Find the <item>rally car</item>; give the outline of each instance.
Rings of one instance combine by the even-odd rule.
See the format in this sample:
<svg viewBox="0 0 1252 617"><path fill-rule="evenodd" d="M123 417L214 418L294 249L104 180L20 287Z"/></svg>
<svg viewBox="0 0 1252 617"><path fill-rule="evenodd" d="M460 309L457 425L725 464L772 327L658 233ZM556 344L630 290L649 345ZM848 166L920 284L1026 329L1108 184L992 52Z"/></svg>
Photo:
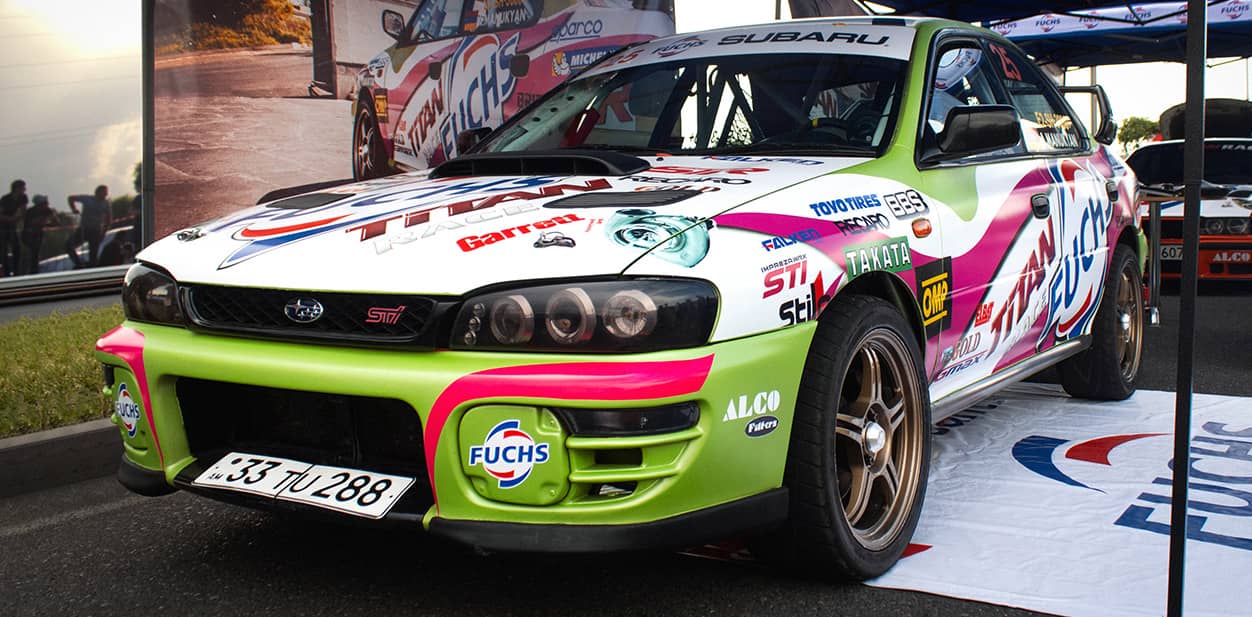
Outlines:
<svg viewBox="0 0 1252 617"><path fill-rule="evenodd" d="M1252 169L1247 167L1252 151L1252 138L1206 138L1204 181L1201 192L1198 276L1202 279L1219 280L1252 280ZM1161 202L1160 269L1162 278L1176 279L1181 277L1184 220L1183 185L1183 140L1172 140L1148 144L1133 152L1126 162L1144 185L1154 190ZM1145 232L1149 231L1148 204L1139 207Z"/></svg>
<svg viewBox="0 0 1252 617"><path fill-rule="evenodd" d="M356 179L376 178L400 170L427 169L458 154L457 135L471 129L490 130L572 75L624 46L675 32L671 4L657 0L622 2L615 0L424 0L407 19L391 9L382 13L381 26L397 42L372 59L357 75L353 111L353 172ZM601 120L611 125L632 122L623 105L617 105L615 115Z"/></svg>
<svg viewBox="0 0 1252 617"><path fill-rule="evenodd" d="M490 550L597 551L685 545L745 533L759 553L834 576L865 578L882 573L900 557L917 523L926 486L930 423L1046 366L1057 365L1064 387L1075 396L1119 400L1133 392L1141 351L1143 239L1136 224L1134 176L1111 149L1111 117L1093 135L1083 127L1054 83L1005 38L965 24L929 19L848 18L725 29L650 41L605 58L475 145L473 151L423 174L406 174L284 198L167 237L146 249L125 279L125 323L99 339L97 350L126 450L118 476L132 491L156 495L179 489L245 505L407 525ZM620 100L635 120L625 127L598 123Z"/></svg>

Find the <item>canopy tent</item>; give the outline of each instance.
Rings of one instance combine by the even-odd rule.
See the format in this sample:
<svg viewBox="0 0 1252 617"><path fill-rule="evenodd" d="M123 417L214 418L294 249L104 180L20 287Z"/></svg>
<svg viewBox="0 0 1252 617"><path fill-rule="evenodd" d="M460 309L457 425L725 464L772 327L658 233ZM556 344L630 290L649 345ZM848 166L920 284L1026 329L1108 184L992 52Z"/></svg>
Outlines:
<svg viewBox="0 0 1252 617"><path fill-rule="evenodd" d="M1204 96L1205 60L1209 55L1210 12L1217 8L1214 56L1245 56L1238 40L1227 41L1224 19L1244 28L1245 36L1252 30L1241 21L1248 9L1245 0L1221 0L1207 4L1202 0L1173 3L1174 27L1183 29L1174 39L1162 39L1159 48L1140 29L1169 21L1160 18L1150 21L1129 5L1105 9L1074 1L956 2L896 0L874 0L900 14L922 14L978 22L991 27L1036 15L1035 24L1055 30L1062 25L1061 15L1074 17L1086 35L1102 22L1131 23L1131 32L1118 32L1117 36L1130 36L1127 48L1137 45L1156 54L1152 59L1187 60L1184 163L1184 205L1185 212L1182 278L1180 304L1174 443L1174 461L1190 461L1191 422L1199 233L1199 215L1204 162L1205 104ZM1182 616L1186 542L1188 534L1188 465L1173 465L1167 612L1170 617ZM1070 54L1069 62L1111 63L1119 56L1110 52L1101 57L1097 36L1113 42L1117 26L1110 26L1108 31L1097 31L1084 43L1082 38L1074 35L1066 46L1058 33L1056 47L1032 50L1037 53Z"/></svg>
<svg viewBox="0 0 1252 617"><path fill-rule="evenodd" d="M1043 63L1053 63L1066 67L1075 67L1160 61L1184 61L1185 55L1187 19L1185 3L1172 2L1112 7L1081 12L1077 14L1045 14L992 24L990 28L1015 41ZM1208 57L1244 57L1252 55L1252 4L1239 0L1212 2L1208 7Z"/></svg>

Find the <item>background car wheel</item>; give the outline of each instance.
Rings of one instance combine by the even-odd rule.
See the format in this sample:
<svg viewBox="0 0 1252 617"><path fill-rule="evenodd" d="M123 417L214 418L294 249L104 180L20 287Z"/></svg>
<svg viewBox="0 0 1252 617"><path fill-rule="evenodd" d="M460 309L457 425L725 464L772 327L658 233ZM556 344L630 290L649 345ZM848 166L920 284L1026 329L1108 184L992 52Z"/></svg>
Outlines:
<svg viewBox="0 0 1252 617"><path fill-rule="evenodd" d="M363 107L358 113L353 132L353 174L355 180L364 180L390 175L392 171L386 157L381 137L381 131L375 117L367 107Z"/></svg>
<svg viewBox="0 0 1252 617"><path fill-rule="evenodd" d="M923 501L930 454L930 403L921 368L921 352L907 322L891 304L877 298L854 296L829 307L820 321L807 358L799 394L784 479L792 500L788 525L769 536L754 539L752 546L767 558L784 559L808 572L826 578L864 580L884 573L900 558L915 530Z"/></svg>
<svg viewBox="0 0 1252 617"><path fill-rule="evenodd" d="M1066 360L1057 366L1062 387L1074 397L1102 400L1123 400L1133 394L1142 354L1142 341L1144 324L1141 274L1135 254L1129 247L1119 244L1114 251L1104 296L1095 318L1092 331L1092 344L1087 350Z"/></svg>

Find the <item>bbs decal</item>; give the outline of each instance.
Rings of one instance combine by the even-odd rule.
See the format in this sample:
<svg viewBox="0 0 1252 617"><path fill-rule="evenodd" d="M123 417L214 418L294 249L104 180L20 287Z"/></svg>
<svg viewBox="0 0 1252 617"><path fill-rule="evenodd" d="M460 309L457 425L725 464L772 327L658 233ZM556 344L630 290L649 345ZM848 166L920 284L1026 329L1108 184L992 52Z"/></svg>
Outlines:
<svg viewBox="0 0 1252 617"><path fill-rule="evenodd" d="M918 191L911 189L906 191L883 195L882 200L890 209L893 215L900 219L909 218L929 213L929 206Z"/></svg>

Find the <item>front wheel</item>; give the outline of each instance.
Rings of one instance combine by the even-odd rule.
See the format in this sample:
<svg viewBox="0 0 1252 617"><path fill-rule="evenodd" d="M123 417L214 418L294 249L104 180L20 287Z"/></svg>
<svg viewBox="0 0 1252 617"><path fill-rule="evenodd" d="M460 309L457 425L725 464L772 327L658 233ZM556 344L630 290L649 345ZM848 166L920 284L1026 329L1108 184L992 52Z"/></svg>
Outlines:
<svg viewBox="0 0 1252 617"><path fill-rule="evenodd" d="M1073 397L1101 400L1125 400L1135 391L1135 382L1141 362L1144 321L1144 308L1141 273L1134 251L1125 245L1119 244L1115 248L1103 298L1092 327L1092 343L1088 349L1062 362L1058 367L1061 385Z"/></svg>
<svg viewBox="0 0 1252 617"><path fill-rule="evenodd" d="M381 137L381 131L375 118L368 108L363 107L358 113L354 124L353 137L353 175L355 180L366 180L389 175L391 171L385 152Z"/></svg>
<svg viewBox="0 0 1252 617"><path fill-rule="evenodd" d="M828 307L818 326L804 368L788 455L785 482L791 497L790 519L784 528L771 536L757 539L753 545L768 557L778 557L824 578L863 580L883 574L901 557L915 530L923 502L930 452L930 404L922 373L920 349L908 323L892 305L875 297L853 296Z"/></svg>

